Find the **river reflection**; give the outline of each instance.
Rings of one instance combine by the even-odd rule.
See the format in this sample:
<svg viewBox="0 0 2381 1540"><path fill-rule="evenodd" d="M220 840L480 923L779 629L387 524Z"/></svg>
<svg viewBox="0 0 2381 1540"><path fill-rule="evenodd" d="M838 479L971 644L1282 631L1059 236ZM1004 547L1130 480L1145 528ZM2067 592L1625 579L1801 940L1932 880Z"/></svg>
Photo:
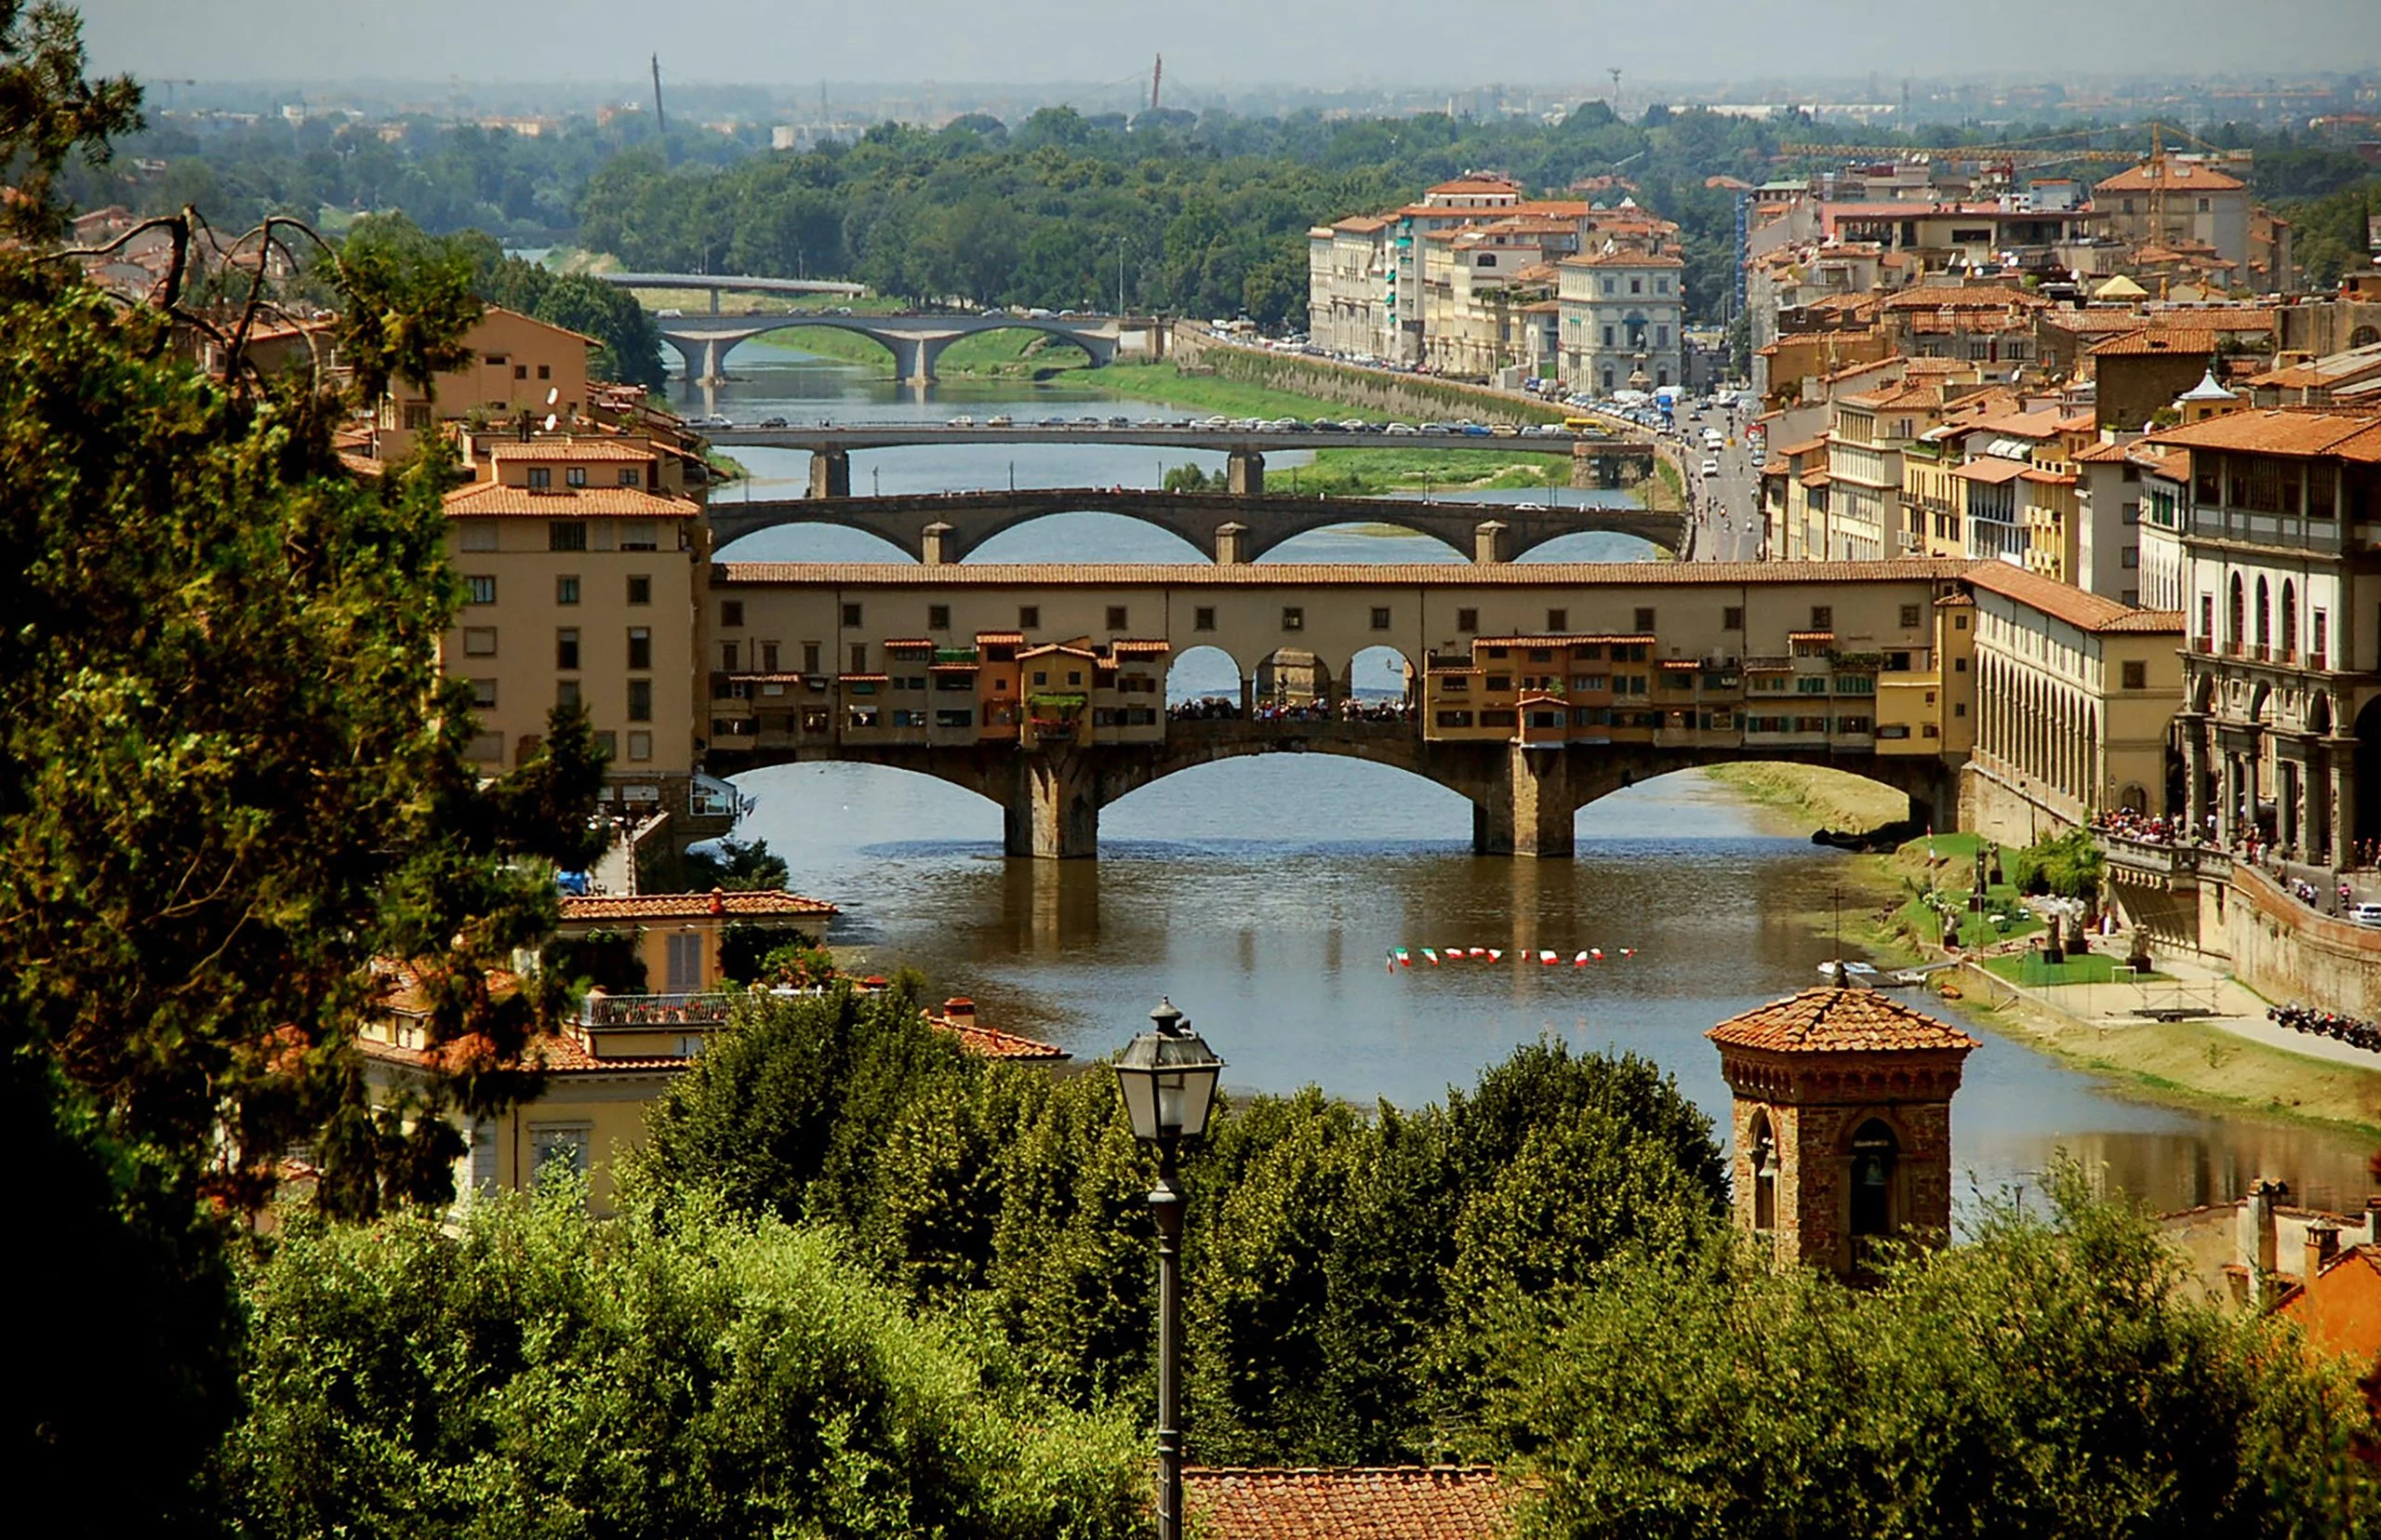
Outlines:
<svg viewBox="0 0 2381 1540"><path fill-rule="evenodd" d="M1646 783L1581 811L1576 860L1537 862L1472 856L1469 805L1454 793L1384 767L1331 757L1278 755L1211 764L1157 782L1105 810L1097 862L1038 863L1002 856L1000 809L949 784L896 770L835 764L776 767L738 778L758 805L744 828L790 859L796 887L845 906L835 939L865 946L873 966L915 965L939 989L972 995L987 1018L1095 1056L1121 1044L1162 993L1181 1004L1230 1063L1230 1084L1280 1091L1312 1082L1337 1096L1419 1105L1543 1033L1585 1049L1634 1051L1661 1064L1705 1110L1723 1120L1728 1096L1704 1030L1748 1006L1816 983L1847 856L1808 843L1806 830L1690 773ZM1978 1188L2039 1187L2042 1166L2062 1147L2104 1171L2108 1182L2163 1209L2236 1197L2258 1175L2281 1175L2308 1202L2361 1208L2368 1146L2349 1135L2135 1101L1972 1022L1981 1039L1954 1109L1955 1164ZM904 400L845 366L772 365L748 347L721 406L736 417L1057 412L1071 402L1008 384ZM1036 521L986 543L981 560L1195 561L1199 553L1160 530L1087 513ZM856 484L874 460L886 491L1004 485L1007 452L977 447L855 456ZM1151 484L1163 467L1142 450L1044 448L1017 454L1018 485ZM889 559L890 547L853 533L797 527L738 541L731 558ZM1325 530L1297 539L1292 560L1458 560L1430 540ZM1396 948L1503 948L1504 961L1393 968L1385 958ZM1578 536L1558 559L1629 559L1645 548L1620 536ZM1608 959L1589 968L1517 963L1517 950L1593 949ZM804 456L738 450L749 465L799 485ZM1207 680L1189 657L1169 686L1175 698L1228 686L1230 668Z"/></svg>

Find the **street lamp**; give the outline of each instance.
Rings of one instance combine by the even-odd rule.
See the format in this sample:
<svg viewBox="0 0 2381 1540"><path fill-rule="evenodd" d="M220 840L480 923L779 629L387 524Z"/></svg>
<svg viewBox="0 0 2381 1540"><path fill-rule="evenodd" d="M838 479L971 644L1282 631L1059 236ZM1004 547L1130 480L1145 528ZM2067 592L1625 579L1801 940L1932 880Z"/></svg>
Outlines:
<svg viewBox="0 0 2381 1540"><path fill-rule="evenodd" d="M1166 1000L1150 1013L1153 1029L1134 1038L1117 1060L1115 1070L1134 1136L1157 1148L1159 1165L1157 1183L1149 1195L1158 1235L1159 1286L1158 1424L1156 1432L1159 1476L1157 1501L1159 1540L1180 1540L1182 1440L1179 1426L1180 1296L1178 1277L1184 1197L1177 1181L1177 1154L1180 1140L1204 1135L1223 1062L1191 1029L1189 1020Z"/></svg>

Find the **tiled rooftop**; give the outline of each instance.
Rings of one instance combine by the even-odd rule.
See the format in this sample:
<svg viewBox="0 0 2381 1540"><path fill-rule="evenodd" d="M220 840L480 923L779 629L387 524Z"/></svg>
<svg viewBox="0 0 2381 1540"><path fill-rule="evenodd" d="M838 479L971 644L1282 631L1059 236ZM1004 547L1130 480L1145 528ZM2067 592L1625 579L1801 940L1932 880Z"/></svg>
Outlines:
<svg viewBox="0 0 2381 1540"><path fill-rule="evenodd" d="M2235 450L2293 456L2337 456L2365 462L2381 461L2381 416L2315 411L2250 410L2228 413L2193 424L2162 430L2151 436L2156 443L2200 449Z"/></svg>
<svg viewBox="0 0 2381 1540"><path fill-rule="evenodd" d="M710 893L655 894L608 896L565 896L559 900L563 922L619 919L688 919L720 914L741 917L831 916L841 911L831 903L784 892L725 892L715 889Z"/></svg>
<svg viewBox="0 0 2381 1540"><path fill-rule="evenodd" d="M1941 1050L1965 1052L1981 1045L1978 1040L1870 989L1820 986L1748 1011L1709 1030L1705 1036L1722 1046L1785 1053L1871 1052Z"/></svg>
<svg viewBox="0 0 2381 1540"><path fill-rule="evenodd" d="M1214 1540L1503 1540L1516 1533L1511 1511L1512 1490L1487 1467L1191 1467L1183 1472L1185 1508Z"/></svg>
<svg viewBox="0 0 2381 1540"><path fill-rule="evenodd" d="M2090 632L2181 632L2182 613L2140 609L2080 589L2040 573L2002 562L1978 562L1968 577L1972 586L2007 597Z"/></svg>
<svg viewBox="0 0 2381 1540"><path fill-rule="evenodd" d="M644 518L693 518L700 511L693 500L658 495L633 488L617 486L561 487L543 491L484 481L464 486L446 494L443 504L448 516L475 517L493 516L562 518L599 516Z"/></svg>
<svg viewBox="0 0 2381 1540"><path fill-rule="evenodd" d="M1590 564L1528 563L1406 564L1259 563L1225 565L1181 564L1073 564L722 563L712 567L713 585L791 583L903 588L1052 589L1077 586L1107 589L1336 586L1377 588L1605 587L1641 589L1871 581L1911 581L1962 577L1971 564L1962 559L1908 558L1875 562L1800 563Z"/></svg>

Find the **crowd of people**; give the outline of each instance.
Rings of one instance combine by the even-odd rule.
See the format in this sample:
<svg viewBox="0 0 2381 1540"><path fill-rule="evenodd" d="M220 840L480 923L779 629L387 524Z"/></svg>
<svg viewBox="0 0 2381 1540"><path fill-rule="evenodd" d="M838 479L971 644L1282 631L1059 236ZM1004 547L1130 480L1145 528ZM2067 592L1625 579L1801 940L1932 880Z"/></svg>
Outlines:
<svg viewBox="0 0 2381 1540"><path fill-rule="evenodd" d="M2144 843L2166 845L2199 843L2214 836L2212 824L2204 835L2193 830L2187 818L2154 816L2119 807L2103 811L2094 818L2091 826L2095 832Z"/></svg>
<svg viewBox="0 0 2381 1540"><path fill-rule="evenodd" d="M1258 702L1252 712L1244 712L1237 699L1210 696L1177 703L1168 708L1167 719L1175 722L1248 719L1262 723L1411 723L1415 718L1414 707L1403 701L1344 699L1335 705L1318 701L1297 702Z"/></svg>
<svg viewBox="0 0 2381 1540"><path fill-rule="evenodd" d="M2365 1020L2337 1013L2295 1003L2269 1007L2268 1019L2295 1030L2341 1042L2367 1051L2381 1053L2381 1027Z"/></svg>

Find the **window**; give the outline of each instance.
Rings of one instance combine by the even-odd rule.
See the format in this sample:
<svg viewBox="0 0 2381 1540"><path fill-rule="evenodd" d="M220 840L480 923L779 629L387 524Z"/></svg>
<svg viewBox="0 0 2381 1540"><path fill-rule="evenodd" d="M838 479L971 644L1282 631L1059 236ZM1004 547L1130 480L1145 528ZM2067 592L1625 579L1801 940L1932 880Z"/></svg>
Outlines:
<svg viewBox="0 0 2381 1540"><path fill-rule="evenodd" d="M623 467L619 471L618 483L622 487L642 488L644 479L642 469L637 467Z"/></svg>
<svg viewBox="0 0 2381 1540"><path fill-rule="evenodd" d="M951 625L951 615L950 606L946 604L932 604L928 605L927 625L928 631L948 631Z"/></svg>
<svg viewBox="0 0 2381 1540"><path fill-rule="evenodd" d="M1215 608L1206 606L1194 607L1193 629L1197 631L1214 631L1217 628Z"/></svg>
<svg viewBox="0 0 2381 1540"><path fill-rule="evenodd" d="M1726 631L1740 631L1744 629L1744 609L1740 606L1724 606L1723 613L1723 629Z"/></svg>
<svg viewBox="0 0 2381 1540"><path fill-rule="evenodd" d="M1476 608L1464 607L1457 611L1457 631L1467 633L1475 633L1479 631L1478 612Z"/></svg>
<svg viewBox="0 0 2381 1540"><path fill-rule="evenodd" d="M499 549L499 525L493 520L461 520L461 549L466 551L493 551Z"/></svg>
<svg viewBox="0 0 2381 1540"><path fill-rule="evenodd" d="M774 674L779 671L779 644L775 641L760 643L759 669L762 672Z"/></svg>
<svg viewBox="0 0 2381 1540"><path fill-rule="evenodd" d="M722 670L728 672L738 671L739 656L739 648L738 644L733 642L721 643Z"/></svg>
<svg viewBox="0 0 2381 1540"><path fill-rule="evenodd" d="M2121 568L2128 570L2137 569L2139 565L2139 552L2137 547L2128 546L2122 549L2120 564Z"/></svg>
<svg viewBox="0 0 2381 1540"><path fill-rule="evenodd" d="M1810 612L1810 630L1816 631L1828 631L1832 630L1832 618L1831 606L1824 605L1813 605Z"/></svg>
<svg viewBox="0 0 2381 1540"><path fill-rule="evenodd" d="M1642 295L1643 291L1642 277L1632 276L1629 281L1630 295Z"/></svg>
<svg viewBox="0 0 2381 1540"><path fill-rule="evenodd" d="M1436 713L1436 725L1444 728L1467 728L1472 725L1472 714L1470 710L1443 710Z"/></svg>
<svg viewBox="0 0 2381 1540"><path fill-rule="evenodd" d="M1965 657L1953 659L1953 672L1958 673L1963 673L1968 671L1969 661Z"/></svg>
<svg viewBox="0 0 2381 1540"><path fill-rule="evenodd" d="M867 671L867 647L865 644L855 643L850 645L849 671L855 673L863 673Z"/></svg>
<svg viewBox="0 0 2381 1540"><path fill-rule="evenodd" d="M863 610L861 604L851 603L845 603L841 609L841 625L845 628L859 628L863 623ZM741 625L740 608L735 623Z"/></svg>
<svg viewBox="0 0 2381 1540"><path fill-rule="evenodd" d="M586 525L580 523L566 521L553 521L549 523L549 551L583 551L588 549Z"/></svg>
<svg viewBox="0 0 2381 1540"><path fill-rule="evenodd" d="M629 520L622 524L619 548L623 551L648 551L658 550L658 540L655 522L650 520Z"/></svg>
<svg viewBox="0 0 2381 1540"><path fill-rule="evenodd" d="M2136 501L2122 504L2121 511L2121 523L2126 526L2138 525L2140 514L2140 504Z"/></svg>
<svg viewBox="0 0 2381 1540"><path fill-rule="evenodd" d="M1890 1236L1894 1228L1894 1195L1897 1144L1889 1127L1879 1120L1871 1119L1857 1128L1852 1142L1852 1163L1849 1214L1851 1234L1856 1238Z"/></svg>
<svg viewBox="0 0 2381 1540"><path fill-rule="evenodd" d="M627 694L627 720L633 723L652 721L652 681L645 679L633 679L628 682ZM632 758L636 757L633 741L636 735L632 734Z"/></svg>
<svg viewBox="0 0 2381 1540"><path fill-rule="evenodd" d="M580 578L575 575L557 576L555 598L556 605L566 606L577 605L580 601Z"/></svg>
<svg viewBox="0 0 2381 1540"><path fill-rule="evenodd" d="M804 651L803 671L806 674L818 674L821 670L820 644L815 642L805 642L803 645Z"/></svg>
<svg viewBox="0 0 2381 1540"><path fill-rule="evenodd" d="M1610 348L1616 346L1616 328L1611 325L1604 325L1602 328L1602 341L1603 347Z"/></svg>
<svg viewBox="0 0 2381 1540"><path fill-rule="evenodd" d="M575 628L564 628L556 631L556 667L559 671L577 671L580 667L580 631Z"/></svg>
<svg viewBox="0 0 2381 1540"><path fill-rule="evenodd" d="M564 679L557 682L556 705L566 708L579 706L581 702L580 683L575 679Z"/></svg>
<svg viewBox="0 0 2381 1540"><path fill-rule="evenodd" d="M468 603L474 605L496 604L496 579L494 576L483 575L466 576L466 583Z"/></svg>
<svg viewBox="0 0 2381 1540"><path fill-rule="evenodd" d="M721 621L724 627L739 628L744 624L744 613L742 601L723 601L721 607Z"/></svg>
<svg viewBox="0 0 2381 1540"><path fill-rule="evenodd" d="M2145 689L2147 685L2147 661L2124 661L2122 666L2122 687L2128 690Z"/></svg>
<svg viewBox="0 0 2381 1540"><path fill-rule="evenodd" d="M566 1125L533 1124L530 1133L533 1182L551 1181L559 1177L571 1178L583 1177L588 1171L592 1129L584 1124Z"/></svg>
<svg viewBox="0 0 2381 1540"><path fill-rule="evenodd" d="M652 581L649 575L628 575L626 581L626 602L632 605L645 605L651 604Z"/></svg>
<svg viewBox="0 0 2381 1540"><path fill-rule="evenodd" d="M530 467L526 472L526 486L533 491L545 491L551 489L551 469L546 467Z"/></svg>
<svg viewBox="0 0 2381 1540"><path fill-rule="evenodd" d="M1968 617L1965 613L1954 615L1954 631L1966 631L1968 627Z"/></svg>
<svg viewBox="0 0 2381 1540"><path fill-rule="evenodd" d="M629 628L627 634L627 667L632 670L644 670L652 669L652 640L650 629L641 628Z"/></svg>
<svg viewBox="0 0 2381 1540"><path fill-rule="evenodd" d="M427 431L432 425L430 403L425 402L406 402L402 407L402 427L408 431Z"/></svg>
<svg viewBox="0 0 2381 1540"><path fill-rule="evenodd" d="M1018 609L1018 627L1020 631L1030 631L1039 629L1041 623L1038 605L1025 605Z"/></svg>
<svg viewBox="0 0 2381 1540"><path fill-rule="evenodd" d="M478 657L491 657L497 653L497 630L491 627L484 628L466 628L463 632L463 649L466 656Z"/></svg>
<svg viewBox="0 0 2381 1540"><path fill-rule="evenodd" d="M1920 604L1902 604L1899 609L1899 623L1902 629L1909 630L1916 629L1920 626L1922 613Z"/></svg>
<svg viewBox="0 0 2381 1540"><path fill-rule="evenodd" d="M1568 631L1567 612L1565 608L1557 607L1547 610L1547 631L1551 633L1559 633Z"/></svg>
<svg viewBox="0 0 2381 1540"><path fill-rule="evenodd" d="M1656 610L1652 607L1640 606L1634 609L1634 628L1641 632L1652 632L1656 626Z"/></svg>
<svg viewBox="0 0 2381 1540"><path fill-rule="evenodd" d="M504 354L489 354L485 357L486 365L492 367L501 367L509 364L509 356Z"/></svg>
<svg viewBox="0 0 2381 1540"><path fill-rule="evenodd" d="M587 484L587 471L583 466L570 466L565 469L565 481L567 485L574 488L583 488Z"/></svg>
<svg viewBox="0 0 2381 1540"><path fill-rule="evenodd" d="M1112 632L1120 632L1128 630L1128 611L1126 606L1111 605L1106 607L1106 629Z"/></svg>
<svg viewBox="0 0 2381 1540"><path fill-rule="evenodd" d="M1303 630L1303 608L1298 606L1284 606L1282 611L1281 629L1285 631L1298 631Z"/></svg>
<svg viewBox="0 0 2381 1540"><path fill-rule="evenodd" d="M637 730L627 733L628 759L632 762L645 762L653 759L651 731Z"/></svg>
<svg viewBox="0 0 2381 1540"><path fill-rule="evenodd" d="M476 708L484 709L492 708L497 705L497 681L490 678L474 678L469 681L473 696L473 703Z"/></svg>
<svg viewBox="0 0 2381 1540"><path fill-rule="evenodd" d="M551 379L551 365L546 364L539 364L537 367L537 378L541 380Z"/></svg>
<svg viewBox="0 0 2381 1540"><path fill-rule="evenodd" d="M1765 1234L1776 1229L1776 1219L1778 1158L1776 1140L1766 1112L1756 1112L1751 1128L1750 1155L1753 1192L1753 1228L1756 1233Z"/></svg>

